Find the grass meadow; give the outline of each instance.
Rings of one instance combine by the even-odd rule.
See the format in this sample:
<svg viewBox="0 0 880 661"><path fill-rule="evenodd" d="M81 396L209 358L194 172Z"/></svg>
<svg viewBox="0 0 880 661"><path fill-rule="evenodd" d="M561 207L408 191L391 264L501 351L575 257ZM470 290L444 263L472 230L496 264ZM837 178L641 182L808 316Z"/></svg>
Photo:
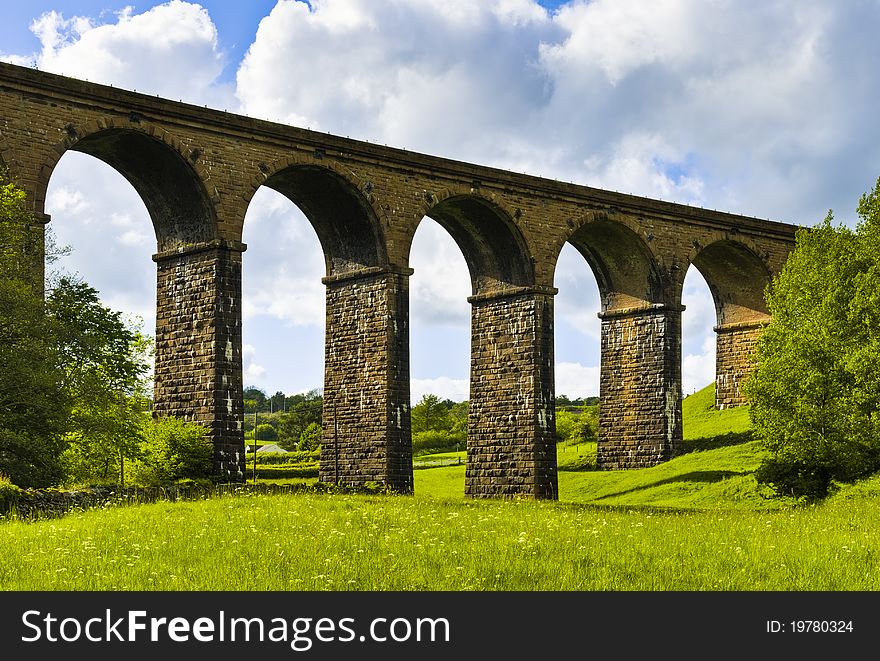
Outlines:
<svg viewBox="0 0 880 661"><path fill-rule="evenodd" d="M3 552L0 556L0 589L11 590L645 590L867 591L880 589L880 476L842 488L818 505L769 496L752 477L761 457L761 448L750 436L746 411L712 411L710 388L685 399L685 446L678 457L655 468L604 473L590 469L590 447L560 447L560 502L518 500L474 501L463 499L464 464L414 470L416 496L319 493L229 496L190 502L165 502L78 512L55 520L1 522Z"/></svg>

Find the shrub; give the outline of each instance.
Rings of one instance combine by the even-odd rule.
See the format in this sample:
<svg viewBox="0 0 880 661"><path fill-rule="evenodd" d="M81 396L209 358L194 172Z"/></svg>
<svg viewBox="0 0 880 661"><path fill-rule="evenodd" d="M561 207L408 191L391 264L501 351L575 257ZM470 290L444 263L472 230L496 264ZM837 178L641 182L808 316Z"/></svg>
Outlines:
<svg viewBox="0 0 880 661"><path fill-rule="evenodd" d="M466 434L459 432L452 432L444 430L428 430L412 434L413 454L425 454L434 452L451 451L465 449L466 445Z"/></svg>
<svg viewBox="0 0 880 661"><path fill-rule="evenodd" d="M265 423L263 424L259 424L256 428L255 434L256 440L269 441L274 441L278 440L278 433L274 426Z"/></svg>
<svg viewBox="0 0 880 661"><path fill-rule="evenodd" d="M587 442L596 442L598 435L598 418L590 412L575 413L564 409L558 409L556 413L556 424L557 442L567 442L571 444L577 444Z"/></svg>
<svg viewBox="0 0 880 661"><path fill-rule="evenodd" d="M307 428L301 433L297 448L301 452L313 451L320 446L322 437L322 429L320 425L314 422L309 424Z"/></svg>
<svg viewBox="0 0 880 661"><path fill-rule="evenodd" d="M13 483L7 475L0 473L0 514L9 511L21 492L21 489Z"/></svg>
<svg viewBox="0 0 880 661"><path fill-rule="evenodd" d="M132 476L137 483L147 486L167 484L183 478L204 478L210 475L212 468L213 448L207 437L205 427L199 424L187 422L171 416L150 421L146 424L144 441L141 446L141 455L132 468Z"/></svg>
<svg viewBox="0 0 880 661"><path fill-rule="evenodd" d="M756 471L755 476L758 483L770 486L777 495L790 496L812 500L824 498L828 493L833 477L831 472L827 467L804 461L788 460L772 457L764 460Z"/></svg>

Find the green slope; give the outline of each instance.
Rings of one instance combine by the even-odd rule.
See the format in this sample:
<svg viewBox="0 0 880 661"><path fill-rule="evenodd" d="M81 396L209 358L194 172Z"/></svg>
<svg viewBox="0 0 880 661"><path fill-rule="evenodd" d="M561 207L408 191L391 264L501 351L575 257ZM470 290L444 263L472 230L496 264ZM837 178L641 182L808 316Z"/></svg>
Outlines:
<svg viewBox="0 0 880 661"><path fill-rule="evenodd" d="M684 442L679 455L667 462L651 468L619 471L577 470L580 466L570 447L559 451L559 501L621 507L640 506L687 509L727 508L772 509L790 505L791 501L767 497L767 490L758 486L753 474L764 455L760 443L752 438L747 407L718 411L714 407L714 383L704 389L684 399L682 404ZM441 498L463 498L464 466L416 471L415 486L417 496Z"/></svg>

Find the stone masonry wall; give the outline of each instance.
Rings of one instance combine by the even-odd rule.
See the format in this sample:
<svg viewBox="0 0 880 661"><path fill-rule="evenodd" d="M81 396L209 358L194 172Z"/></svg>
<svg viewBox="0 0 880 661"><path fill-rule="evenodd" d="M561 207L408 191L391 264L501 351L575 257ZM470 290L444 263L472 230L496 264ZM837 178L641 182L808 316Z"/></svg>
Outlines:
<svg viewBox="0 0 880 661"><path fill-rule="evenodd" d="M216 242L192 247L187 251L156 255L157 279L156 347L153 415L168 415L205 424L214 447L214 474L222 481L240 481L244 480L243 389L241 364L241 250Z"/></svg>
<svg viewBox="0 0 880 661"><path fill-rule="evenodd" d="M681 310L660 306L652 309L608 312L602 314L599 437L597 460L599 469L626 469L653 466L672 457L682 438L681 413L680 342Z"/></svg>
<svg viewBox="0 0 880 661"><path fill-rule="evenodd" d="M320 460L320 481L348 486L357 486L373 482L403 493L413 492L412 451L410 429L408 327L408 274L369 271L365 273L327 279L324 400L323 421L324 432Z"/></svg>
<svg viewBox="0 0 880 661"><path fill-rule="evenodd" d="M555 448L555 419L553 405L553 295L527 293L518 295L490 298L472 297L471 375L465 495L471 497L499 497L524 496L543 499L558 499L558 485Z"/></svg>
<svg viewBox="0 0 880 661"><path fill-rule="evenodd" d="M753 368L751 360L764 325L750 323L716 327L716 383L715 388L716 408L723 409L741 406L749 402L741 390L744 381Z"/></svg>

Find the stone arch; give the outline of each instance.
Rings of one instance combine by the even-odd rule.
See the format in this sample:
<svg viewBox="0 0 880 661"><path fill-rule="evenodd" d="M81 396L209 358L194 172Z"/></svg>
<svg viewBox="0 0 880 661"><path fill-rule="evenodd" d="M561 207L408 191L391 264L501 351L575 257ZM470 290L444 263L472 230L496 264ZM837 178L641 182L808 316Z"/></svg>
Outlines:
<svg viewBox="0 0 880 661"><path fill-rule="evenodd" d="M716 366L715 391L716 407L720 409L739 406L748 403L741 387L752 370L751 360L763 327L770 317L764 294L772 276L766 261L753 243L747 239L718 234L702 246L698 240L694 242L690 261L703 276L711 292L716 312Z"/></svg>
<svg viewBox="0 0 880 661"><path fill-rule="evenodd" d="M711 291L715 305L717 326L761 323L770 317L764 296L765 290L772 277L766 262L751 241L741 238L719 237L704 247L696 242L689 260L702 274ZM679 287L679 295L683 284L683 277Z"/></svg>
<svg viewBox="0 0 880 661"><path fill-rule="evenodd" d="M665 302L665 282L655 257L647 244L625 218L610 216L606 214L595 214L576 226L566 238L566 242L574 246L587 262L595 276L600 294L602 312L645 307ZM560 245L556 254L557 260L563 246Z"/></svg>
<svg viewBox="0 0 880 661"><path fill-rule="evenodd" d="M288 198L301 210L314 228L324 252L327 276L337 276L370 268L387 266L388 261L380 217L373 203L370 184L360 181L353 173L344 171L335 164L316 157L286 157L270 164L260 163L260 174L251 181L245 206L261 186L267 186Z"/></svg>
<svg viewBox="0 0 880 661"><path fill-rule="evenodd" d="M525 238L509 213L495 200L482 194L476 189L445 189L437 194L426 193L424 215L433 219L449 233L461 250L469 269L473 294L477 295L514 289L534 285L534 267Z"/></svg>
<svg viewBox="0 0 880 661"><path fill-rule="evenodd" d="M162 128L145 121L133 114L126 123L107 118L80 125L69 123L65 126L65 138L56 145L41 165L38 175L38 188L35 198L36 211L42 212L49 180L60 158L69 150L81 152L102 160L123 175L132 185L143 200L153 223L159 253L191 244L202 243L217 239L217 222L214 204L220 196L216 189L209 189L210 176L198 160L201 154L197 147L186 151L180 140Z"/></svg>

